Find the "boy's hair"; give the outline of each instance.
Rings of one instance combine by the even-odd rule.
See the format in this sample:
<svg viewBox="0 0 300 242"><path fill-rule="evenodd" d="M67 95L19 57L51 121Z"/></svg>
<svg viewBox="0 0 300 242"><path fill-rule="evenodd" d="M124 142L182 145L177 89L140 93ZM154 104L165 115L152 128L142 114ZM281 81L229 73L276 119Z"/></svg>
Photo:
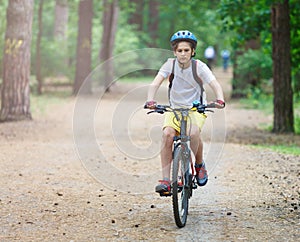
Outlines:
<svg viewBox="0 0 300 242"><path fill-rule="evenodd" d="M178 47L178 45L179 43L184 41L189 43L190 46L192 50L195 50L195 46L194 43L191 42L187 40L177 40L179 41L175 41L171 43L172 50L175 51Z"/></svg>

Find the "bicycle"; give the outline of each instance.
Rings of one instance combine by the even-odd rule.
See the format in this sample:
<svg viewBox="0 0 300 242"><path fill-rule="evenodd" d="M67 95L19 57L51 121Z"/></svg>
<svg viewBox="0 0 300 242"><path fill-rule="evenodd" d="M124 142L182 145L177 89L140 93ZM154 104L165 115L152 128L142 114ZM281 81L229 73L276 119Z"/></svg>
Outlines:
<svg viewBox="0 0 300 242"><path fill-rule="evenodd" d="M173 138L173 157L171 191L171 193L167 195L172 196L173 213L176 225L180 228L184 227L186 223L187 219L188 212L189 200L192 196L193 190L197 188L196 175L192 159L190 144L190 137L187 133L187 124L189 117L189 111L197 111L200 113L204 113L207 111L214 112L206 108L215 108L215 104L202 105L197 101L193 103L193 108L172 108L167 105L157 105L153 110L148 112L147 114L153 113L157 113L162 114L166 112L173 112L176 118L180 124L180 133Z"/></svg>

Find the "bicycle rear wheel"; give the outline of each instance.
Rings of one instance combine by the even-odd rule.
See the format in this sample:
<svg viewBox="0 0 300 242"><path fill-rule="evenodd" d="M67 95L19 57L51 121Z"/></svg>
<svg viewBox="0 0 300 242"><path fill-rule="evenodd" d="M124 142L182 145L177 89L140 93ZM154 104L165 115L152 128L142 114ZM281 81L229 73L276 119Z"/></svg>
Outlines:
<svg viewBox="0 0 300 242"><path fill-rule="evenodd" d="M186 223L187 219L188 212L189 192L188 181L187 181L189 173L188 167L184 161L182 151L182 147L179 146L174 149L173 167L172 172L172 195L173 211L176 224L179 228L184 227Z"/></svg>

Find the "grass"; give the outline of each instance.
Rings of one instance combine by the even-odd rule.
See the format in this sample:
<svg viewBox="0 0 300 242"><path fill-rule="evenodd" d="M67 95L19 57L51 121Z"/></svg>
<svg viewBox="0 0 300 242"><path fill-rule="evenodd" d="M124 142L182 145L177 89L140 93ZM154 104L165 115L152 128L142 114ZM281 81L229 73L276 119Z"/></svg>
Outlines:
<svg viewBox="0 0 300 242"><path fill-rule="evenodd" d="M60 104L66 101L69 96L70 98L71 94L69 91L64 91L62 92L57 92L45 93L42 95L31 94L30 100L31 104L31 112L33 116L37 114L42 114L42 115L46 114L48 107L54 105Z"/></svg>
<svg viewBox="0 0 300 242"><path fill-rule="evenodd" d="M273 96L271 95L267 95L262 93L258 93L254 92L247 97L249 98L241 99L240 102L241 103L243 108L250 109L258 109L265 113L267 115L269 115L273 113ZM284 145L286 144L275 145L257 144L259 145L255 145L255 147L266 149L267 148L279 153L286 154L300 155L300 147L296 145ZM295 133L296 135L300 135L300 105L299 101L294 101L294 125ZM273 124L268 124L263 127L260 127L271 132L273 128Z"/></svg>
<svg viewBox="0 0 300 242"><path fill-rule="evenodd" d="M253 147L264 149L269 149L274 151L278 153L284 154L299 155L300 155L300 147L295 145L287 146L289 145L268 145L258 144L260 145L256 145Z"/></svg>
<svg viewBox="0 0 300 242"><path fill-rule="evenodd" d="M154 77L147 76L139 77L130 77L126 76L121 78L117 81L124 83L138 83L142 82L147 83L151 83L151 81L152 81Z"/></svg>
<svg viewBox="0 0 300 242"><path fill-rule="evenodd" d="M266 114L268 115L273 113L273 96L260 93L258 93L258 94L254 92L253 94L248 95L248 98L241 99L240 102L241 103L243 108L248 109L258 109L262 111ZM294 124L295 134L300 135L300 102L295 100L294 101ZM270 132L273 128L272 126L268 126L266 129Z"/></svg>
<svg viewBox="0 0 300 242"><path fill-rule="evenodd" d="M273 112L273 97L270 95L262 94L258 94L260 95L249 95L248 98L241 99L240 102L242 104L243 108L250 109L257 109L261 110L266 113L269 114Z"/></svg>
<svg viewBox="0 0 300 242"><path fill-rule="evenodd" d="M72 95L72 86L62 87L57 87L56 89L54 84L52 88L48 87L49 90L45 91L42 95L37 95L35 89L37 88L34 86L32 87L33 91L32 90L30 98L31 106L31 111L33 115L42 114L42 115L46 114L48 107L52 105L56 105L64 102L68 98ZM152 81L153 77L149 76L133 77L129 76L124 76L118 80L118 82L125 83L137 83L142 82L149 83ZM51 80L51 84L55 81Z"/></svg>

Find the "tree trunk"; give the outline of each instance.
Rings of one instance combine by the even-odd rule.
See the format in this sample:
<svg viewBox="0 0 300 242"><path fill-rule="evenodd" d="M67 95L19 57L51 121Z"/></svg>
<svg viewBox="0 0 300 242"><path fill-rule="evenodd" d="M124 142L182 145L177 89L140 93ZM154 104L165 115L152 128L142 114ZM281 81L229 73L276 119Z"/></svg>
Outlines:
<svg viewBox="0 0 300 242"><path fill-rule="evenodd" d="M273 131L276 133L281 133L294 132L293 113L293 93L291 85L291 65L290 42L290 28L289 5L288 0L284 0L284 3L279 3L273 4L272 9L272 42L273 74L274 84L273 82L274 96L274 120Z"/></svg>
<svg viewBox="0 0 300 242"><path fill-rule="evenodd" d="M68 17L68 0L56 0L55 13L54 33L55 38L57 39L61 39L66 40L67 35Z"/></svg>
<svg viewBox="0 0 300 242"><path fill-rule="evenodd" d="M69 67L68 50L67 36L68 22L69 13L68 0L56 0L55 11L54 35L55 40L56 40L58 48L60 49L61 57L58 61L62 68L62 70L66 70ZM61 75L61 72L56 74Z"/></svg>
<svg viewBox="0 0 300 242"><path fill-rule="evenodd" d="M134 25L135 26L137 31L143 31L143 15L144 1L140 0L132 0L128 1L132 4L132 6L135 10L129 17L128 22L130 25Z"/></svg>
<svg viewBox="0 0 300 242"><path fill-rule="evenodd" d="M151 42L149 43L149 47L156 47L157 45L158 32L159 20L159 1L157 0L151 0L153 1L149 1L149 31L151 39Z"/></svg>
<svg viewBox="0 0 300 242"><path fill-rule="evenodd" d="M36 44L36 78L38 83L37 92L40 96L42 94L43 76L42 78L41 69L41 60L42 62L41 55L41 47L40 49L42 34L43 27L42 20L43 6L44 0L40 0L39 4L38 17L38 32Z"/></svg>
<svg viewBox="0 0 300 242"><path fill-rule="evenodd" d="M29 86L30 72L30 52L32 32L33 4L33 0L10 0L7 10L7 25L5 37L5 46L3 64L3 75L2 98L0 116L0 121L7 121L27 119L31 119L30 106L30 90Z"/></svg>
<svg viewBox="0 0 300 242"><path fill-rule="evenodd" d="M101 47L99 56L100 58L100 62L105 62L106 70L104 74L104 78L103 83L106 90L107 91L109 91L109 88L112 83L114 70L113 69L113 60L109 58L111 58L113 54L113 50L115 42L115 37L117 26L118 15L119 13L118 0L114 0L112 1L108 0L104 0L103 3L104 8L103 19L103 32L102 36Z"/></svg>
<svg viewBox="0 0 300 242"><path fill-rule="evenodd" d="M78 33L77 43L76 72L74 85L73 90L73 94L77 94L82 86L81 94L82 93L86 94L91 93L91 82L84 83L84 81L91 71L91 64L92 30L93 6L93 0L81 0L79 4L79 8Z"/></svg>

